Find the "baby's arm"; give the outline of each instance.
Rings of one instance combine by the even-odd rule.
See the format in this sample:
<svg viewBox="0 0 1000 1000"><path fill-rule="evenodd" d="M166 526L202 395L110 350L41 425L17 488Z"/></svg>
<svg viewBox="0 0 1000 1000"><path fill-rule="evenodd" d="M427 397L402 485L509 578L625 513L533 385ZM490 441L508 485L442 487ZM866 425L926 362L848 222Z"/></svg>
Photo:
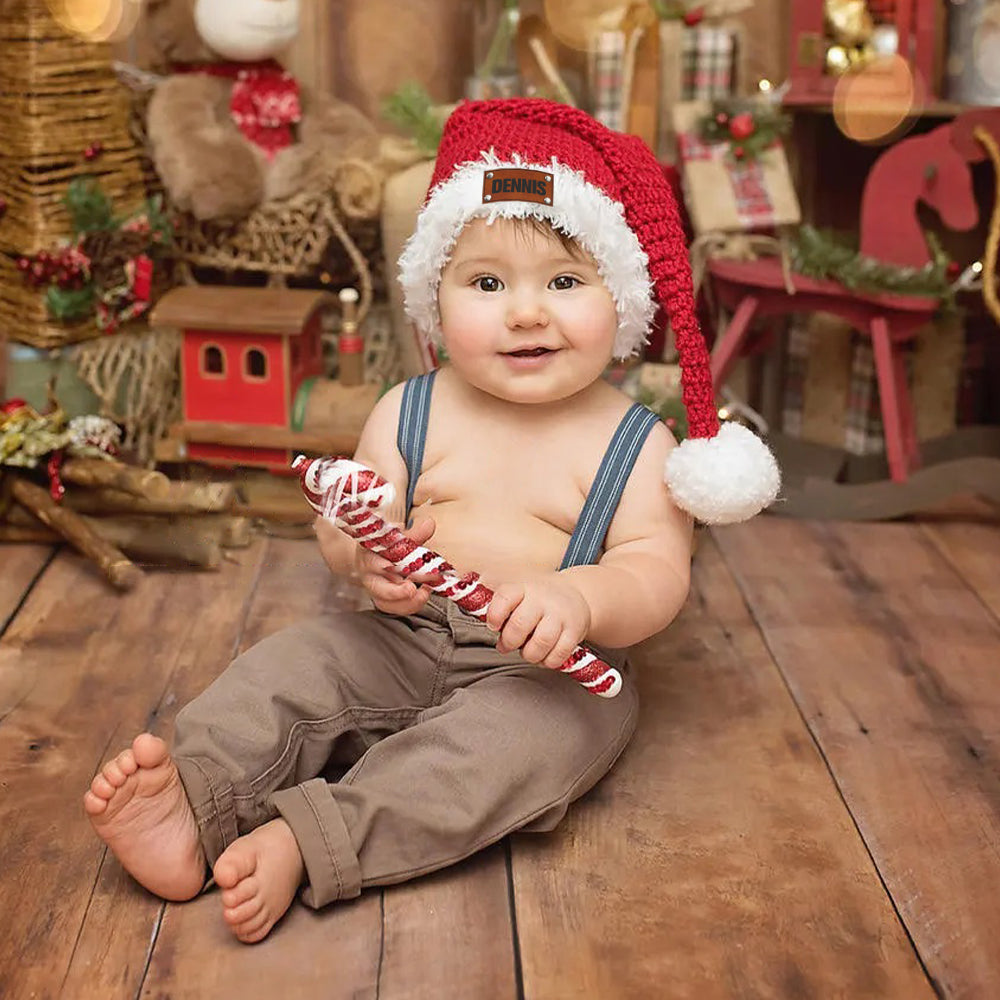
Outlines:
<svg viewBox="0 0 1000 1000"><path fill-rule="evenodd" d="M664 424L656 424L652 430L638 458L605 539L605 552L597 565L571 567L556 575L577 588L590 610L590 626L586 636L593 642L615 648L629 647L658 632L671 622L683 605L689 591L693 525L691 518L675 506L663 481L663 471L668 453L677 445Z"/></svg>
<svg viewBox="0 0 1000 1000"><path fill-rule="evenodd" d="M628 647L661 630L675 617L686 597L689 585L692 532L692 521L672 503L662 477L666 456L676 444L664 425L658 423L651 432L636 463L605 540L605 552L598 565L576 567L498 587L485 620L499 634L498 649L520 649L526 660L555 668L576 644L585 640L615 648Z"/></svg>
<svg viewBox="0 0 1000 1000"><path fill-rule="evenodd" d="M318 518L315 527L322 554L333 572L357 578L369 593L378 609L395 614L411 614L424 605L430 593L428 588L420 585L420 578L407 580L398 574L384 558L362 548L329 520ZM403 389L402 383L389 390L377 403L365 424L354 457L355 461L373 470L393 486L396 495L393 503L380 514L389 522L403 524L407 470L395 442ZM426 517L405 533L420 545L429 540L434 530L434 522Z"/></svg>

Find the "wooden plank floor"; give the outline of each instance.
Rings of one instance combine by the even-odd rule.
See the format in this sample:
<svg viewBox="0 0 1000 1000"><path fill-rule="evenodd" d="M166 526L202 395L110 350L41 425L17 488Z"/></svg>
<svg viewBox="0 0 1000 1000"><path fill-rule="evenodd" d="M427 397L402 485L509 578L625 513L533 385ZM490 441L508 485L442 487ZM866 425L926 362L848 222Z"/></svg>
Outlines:
<svg viewBox="0 0 1000 1000"><path fill-rule="evenodd" d="M240 946L224 928L215 892L183 905L164 905L132 883L89 831L79 800L97 766L143 727L168 736L176 710L209 682L235 653L269 632L352 596L323 566L311 542L262 538L217 574L152 573L131 595L116 595L72 552L0 546L0 998L81 1000L299 997L464 1000L667 998L995 998L1000 988L1000 522L936 519L902 524L814 524L766 517L701 536L691 600L675 625L637 650L644 709L637 736L614 770L550 835L517 835L454 869L316 913L298 904L262 945Z"/></svg>

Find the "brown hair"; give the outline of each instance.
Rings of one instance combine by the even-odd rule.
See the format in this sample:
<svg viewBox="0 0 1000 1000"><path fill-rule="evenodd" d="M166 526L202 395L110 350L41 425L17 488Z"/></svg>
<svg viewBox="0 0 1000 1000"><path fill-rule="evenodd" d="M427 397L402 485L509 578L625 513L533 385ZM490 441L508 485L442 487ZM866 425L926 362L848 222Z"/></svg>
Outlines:
<svg viewBox="0 0 1000 1000"><path fill-rule="evenodd" d="M518 233L532 232L548 238L556 238L562 246L571 256L581 259L587 256L585 252L576 239L554 225L549 219L533 215L508 217Z"/></svg>

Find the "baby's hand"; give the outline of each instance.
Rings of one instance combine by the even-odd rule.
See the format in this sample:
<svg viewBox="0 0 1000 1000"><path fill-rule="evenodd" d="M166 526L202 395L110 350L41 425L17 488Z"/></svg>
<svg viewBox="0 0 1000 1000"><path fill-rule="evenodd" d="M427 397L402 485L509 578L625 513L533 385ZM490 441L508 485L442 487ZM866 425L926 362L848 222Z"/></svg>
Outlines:
<svg viewBox="0 0 1000 1000"><path fill-rule="evenodd" d="M420 610L426 603L431 593L428 583L435 584L441 581L441 575L435 572L419 573L406 577L396 571L392 563L380 555L358 546L356 565L361 583L370 595L376 608L386 613L398 615L412 614ZM436 528L435 522L430 517L417 520L411 529L401 529L405 535L422 546L430 539Z"/></svg>
<svg viewBox="0 0 1000 1000"><path fill-rule="evenodd" d="M496 648L500 653L519 649L526 661L554 668L561 666L576 646L582 642L590 627L591 615L589 606L577 589L557 574L552 574L520 585L509 584L497 588L486 617L487 624L500 634Z"/></svg>

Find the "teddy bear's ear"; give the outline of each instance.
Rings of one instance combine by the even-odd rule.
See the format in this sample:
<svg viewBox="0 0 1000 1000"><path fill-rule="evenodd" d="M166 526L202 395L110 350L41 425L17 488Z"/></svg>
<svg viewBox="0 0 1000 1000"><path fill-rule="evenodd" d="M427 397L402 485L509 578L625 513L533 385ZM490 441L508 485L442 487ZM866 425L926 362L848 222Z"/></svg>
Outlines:
<svg viewBox="0 0 1000 1000"><path fill-rule="evenodd" d="M151 60L155 68L161 71L169 70L171 64L211 60L214 56L200 39L194 20L194 0L147 0L146 4L144 32L150 48Z"/></svg>

